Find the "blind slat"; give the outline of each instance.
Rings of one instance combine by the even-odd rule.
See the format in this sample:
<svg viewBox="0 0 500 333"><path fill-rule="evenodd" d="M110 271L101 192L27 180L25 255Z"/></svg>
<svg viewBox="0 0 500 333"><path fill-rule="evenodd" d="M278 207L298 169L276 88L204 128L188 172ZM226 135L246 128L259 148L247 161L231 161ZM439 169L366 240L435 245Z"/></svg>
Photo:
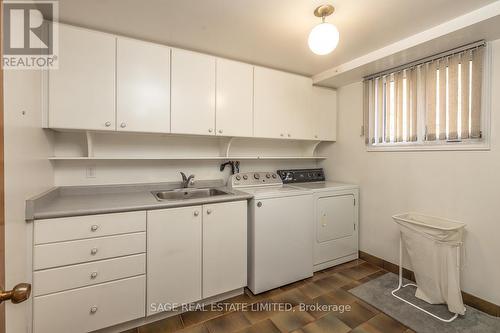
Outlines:
<svg viewBox="0 0 500 333"><path fill-rule="evenodd" d="M395 111L395 128L396 126L395 141L398 142L403 142L403 73L398 71L395 75L395 100L396 104Z"/></svg>
<svg viewBox="0 0 500 333"><path fill-rule="evenodd" d="M383 81L382 77L381 77L377 79L377 128L378 142L381 143L383 142Z"/></svg>
<svg viewBox="0 0 500 333"><path fill-rule="evenodd" d="M448 139L453 140L458 139L458 125L457 120L458 122L458 67L460 60L460 55L455 55L451 57L448 68L448 92L449 124L449 132Z"/></svg>
<svg viewBox="0 0 500 333"><path fill-rule="evenodd" d="M365 144L369 144L369 128L368 124L369 114L369 82L371 81L364 81L363 94L363 133L365 140Z"/></svg>
<svg viewBox="0 0 500 333"><path fill-rule="evenodd" d="M448 61L447 59L440 59L439 62L439 106L438 110L439 128L439 140L446 140L446 69Z"/></svg>
<svg viewBox="0 0 500 333"><path fill-rule="evenodd" d="M461 59L461 139L469 139L469 129L470 101L469 97L470 91L469 87L470 83L470 69L471 51L466 51L468 52L464 52L460 55Z"/></svg>
<svg viewBox="0 0 500 333"><path fill-rule="evenodd" d="M369 132L369 143L374 143L375 141L375 80L373 80L375 79L369 80Z"/></svg>
<svg viewBox="0 0 500 333"><path fill-rule="evenodd" d="M473 50L472 55L472 85L471 98L472 96L471 105L471 120L470 126L471 130L470 135L471 138L481 138L481 128L480 124L481 118L481 100L483 64L484 48L482 47L477 49Z"/></svg>
<svg viewBox="0 0 500 333"><path fill-rule="evenodd" d="M387 75L385 78L385 90L384 99L385 103L384 114L384 120L385 128L384 132L385 140L384 142L388 143L390 142L391 130L390 107L390 103L391 99L390 89L391 75Z"/></svg>
<svg viewBox="0 0 500 333"><path fill-rule="evenodd" d="M411 124L408 128L409 136L409 141L413 142L417 140L417 101L418 97L417 93L418 89L417 74L417 69L412 68L410 72L409 79L409 84L407 84L409 93L407 96L409 96L408 101L409 99L409 111L408 118Z"/></svg>
<svg viewBox="0 0 500 333"><path fill-rule="evenodd" d="M426 64L426 69L425 73L426 79L426 141L432 141L436 140L436 76L437 62L435 61L430 63Z"/></svg>

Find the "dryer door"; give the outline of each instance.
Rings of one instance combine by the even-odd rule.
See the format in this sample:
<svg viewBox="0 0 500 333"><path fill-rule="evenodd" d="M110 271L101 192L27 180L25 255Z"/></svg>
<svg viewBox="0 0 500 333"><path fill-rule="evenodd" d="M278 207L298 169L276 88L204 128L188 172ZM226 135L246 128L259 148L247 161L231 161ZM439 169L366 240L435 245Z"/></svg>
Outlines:
<svg viewBox="0 0 500 333"><path fill-rule="evenodd" d="M323 197L318 198L317 206L316 225L315 264L321 263L353 254L357 251L357 240L355 226L356 219L355 210L355 200L352 194Z"/></svg>

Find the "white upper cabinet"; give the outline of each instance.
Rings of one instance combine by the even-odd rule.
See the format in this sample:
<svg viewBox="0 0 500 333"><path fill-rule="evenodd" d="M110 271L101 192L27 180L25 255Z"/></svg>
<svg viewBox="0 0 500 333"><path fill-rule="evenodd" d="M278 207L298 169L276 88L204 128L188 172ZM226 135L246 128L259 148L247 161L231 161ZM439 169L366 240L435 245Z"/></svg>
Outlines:
<svg viewBox="0 0 500 333"><path fill-rule="evenodd" d="M170 133L170 47L124 38L117 38L117 45L117 130L123 131Z"/></svg>
<svg viewBox="0 0 500 333"><path fill-rule="evenodd" d="M48 72L48 125L52 128L85 129L90 130L115 130L115 60L116 38L111 35L60 24L59 29L59 68Z"/></svg>
<svg viewBox="0 0 500 333"><path fill-rule="evenodd" d="M217 135L249 137L253 135L253 66L243 63L218 58L216 68L216 125Z"/></svg>
<svg viewBox="0 0 500 333"><path fill-rule="evenodd" d="M331 89L318 87L312 87L312 112L314 123L314 139L329 141L336 141L336 129L337 107L337 95L336 91Z"/></svg>
<svg viewBox="0 0 500 333"><path fill-rule="evenodd" d="M312 139L312 121L310 117L310 104L312 84L311 79L297 75L259 67L254 67L254 136L259 137L301 139Z"/></svg>
<svg viewBox="0 0 500 333"><path fill-rule="evenodd" d="M215 58L207 55L176 49L172 49L171 84L171 132L175 133L209 135L215 135Z"/></svg>

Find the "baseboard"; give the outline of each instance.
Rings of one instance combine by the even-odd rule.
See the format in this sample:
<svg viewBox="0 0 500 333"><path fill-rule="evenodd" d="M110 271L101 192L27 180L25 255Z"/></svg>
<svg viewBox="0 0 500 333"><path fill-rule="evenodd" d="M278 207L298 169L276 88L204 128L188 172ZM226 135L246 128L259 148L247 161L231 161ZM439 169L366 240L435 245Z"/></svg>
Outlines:
<svg viewBox="0 0 500 333"><path fill-rule="evenodd" d="M475 308L490 315L497 317L500 317L500 306L482 299L480 298L462 291L463 302L467 305ZM359 250L359 258L363 260L386 270L395 274L399 273L398 265L387 261L383 259ZM403 269L403 275L405 278L415 282L415 276L413 271L407 269Z"/></svg>
<svg viewBox="0 0 500 333"><path fill-rule="evenodd" d="M313 272L321 271L322 270L335 266L339 265L343 263L357 259L358 259L358 252L354 254L350 255L326 262L314 265L313 268Z"/></svg>

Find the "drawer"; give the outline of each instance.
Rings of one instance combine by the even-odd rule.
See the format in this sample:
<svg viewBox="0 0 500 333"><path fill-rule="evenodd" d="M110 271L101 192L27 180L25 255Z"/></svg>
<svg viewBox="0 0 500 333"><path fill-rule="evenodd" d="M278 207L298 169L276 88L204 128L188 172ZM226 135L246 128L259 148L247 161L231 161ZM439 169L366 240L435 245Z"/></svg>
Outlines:
<svg viewBox="0 0 500 333"><path fill-rule="evenodd" d="M92 215L73 217L38 220L34 221L34 244L40 244L81 239L137 232L146 231L146 211L139 211L137 212L131 212L111 214Z"/></svg>
<svg viewBox="0 0 500 333"><path fill-rule="evenodd" d="M146 316L145 315L145 275L137 277L115 281L44 296L33 297L33 333L75 333L88 332Z"/></svg>
<svg viewBox="0 0 500 333"><path fill-rule="evenodd" d="M34 272L33 289L33 295L38 296L71 289L83 287L125 278L141 275L146 273L146 254L139 254L130 256L111 259L69 266L38 271Z"/></svg>
<svg viewBox="0 0 500 333"><path fill-rule="evenodd" d="M34 248L33 262L34 270L37 270L81 263L135 254L141 253L145 253L146 247L146 232L127 234L123 235L103 237L65 242L37 245Z"/></svg>

